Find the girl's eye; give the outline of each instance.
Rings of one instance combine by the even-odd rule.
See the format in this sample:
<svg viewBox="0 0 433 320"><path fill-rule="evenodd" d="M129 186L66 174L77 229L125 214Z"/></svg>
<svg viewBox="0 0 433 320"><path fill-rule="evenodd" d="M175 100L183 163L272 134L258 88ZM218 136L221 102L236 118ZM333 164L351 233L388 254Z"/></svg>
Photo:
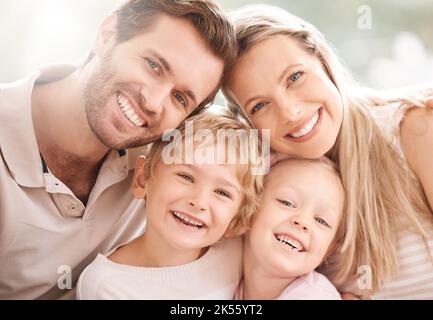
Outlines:
<svg viewBox="0 0 433 320"><path fill-rule="evenodd" d="M174 96L177 102L179 102L182 106L186 107L187 105L186 99L179 93L175 93Z"/></svg>
<svg viewBox="0 0 433 320"><path fill-rule="evenodd" d="M153 60L149 59L146 59L148 63L148 64L150 67L155 73L160 74L160 69L157 63L156 64Z"/></svg>
<svg viewBox="0 0 433 320"><path fill-rule="evenodd" d="M327 227L331 227L330 226L324 219L320 218L315 218L315 219L318 223L323 225Z"/></svg>
<svg viewBox="0 0 433 320"><path fill-rule="evenodd" d="M184 180L189 182L193 182L193 178L191 176L184 174L178 174L178 176L182 178Z"/></svg>
<svg viewBox="0 0 433 320"><path fill-rule="evenodd" d="M291 84L292 84L300 79L304 74L305 73L301 71L297 71L299 72L296 72L289 76L288 81L289 86Z"/></svg>
<svg viewBox="0 0 433 320"><path fill-rule="evenodd" d="M226 192L223 190L216 190L215 192L219 195L224 196L222 197L226 197L230 199L231 199L231 198L230 194Z"/></svg>
<svg viewBox="0 0 433 320"><path fill-rule="evenodd" d="M291 201L287 200L278 200L279 202L285 206L290 207L288 208L296 209L297 207L295 203Z"/></svg>
<svg viewBox="0 0 433 320"><path fill-rule="evenodd" d="M261 102L261 103L256 104L251 111L251 114L253 114L257 112L265 107L265 103Z"/></svg>

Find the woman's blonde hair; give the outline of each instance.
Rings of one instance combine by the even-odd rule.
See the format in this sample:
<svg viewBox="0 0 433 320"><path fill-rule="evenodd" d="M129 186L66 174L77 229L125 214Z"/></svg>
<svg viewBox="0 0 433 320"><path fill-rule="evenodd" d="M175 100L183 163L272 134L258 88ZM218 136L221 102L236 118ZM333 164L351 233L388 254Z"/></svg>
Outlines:
<svg viewBox="0 0 433 320"><path fill-rule="evenodd" d="M258 207L258 195L262 192L264 175L254 175L253 167L260 165L266 159L261 156L262 152L262 145L259 139L256 140L249 132L253 129L241 118L237 119L221 114L213 114L207 111L205 111L187 119L173 132L178 133L178 145L175 145L175 152L180 152L180 158L175 159L183 162L180 163L188 163L187 158L186 151L181 150L185 144L187 138L193 138L199 130L206 130L206 134L211 134L214 142L219 143L223 141L219 139L219 134L223 130L227 133L236 131L246 134L247 140L243 140L238 136L234 138L228 134L224 136L224 146L226 149L224 163L237 165L237 176L243 197L238 213L231 222L226 234L230 236L234 236L241 235L250 224L252 218ZM168 146L175 141L162 139L153 144L146 153L146 162L144 172L148 173L150 178L159 169L158 167L163 161L163 154ZM226 150L233 147L232 142L235 144L236 156L236 163L232 163L232 159L228 159L230 152ZM249 155L246 162L242 160L241 152L245 152L244 145L255 150L248 150ZM193 150L204 145L197 143L193 143ZM192 131L188 132L187 126L189 121L192 125ZM176 136L169 134L172 137ZM194 135L189 137L190 134Z"/></svg>
<svg viewBox="0 0 433 320"><path fill-rule="evenodd" d="M343 102L343 121L335 146L326 155L339 166L344 189L346 193L346 220L344 240L340 245L335 271L329 275L336 285L340 286L354 279L360 266L369 265L372 271L372 290L365 294L370 295L388 280L398 271L399 265L397 250L397 233L406 227L426 238L426 232L423 224L427 221L431 222L433 217L420 182L409 168L407 163L398 153L380 130L378 122L372 118L371 110L375 107L388 106L395 102L395 109L410 106L424 107L423 100L415 96L402 96L386 97L380 93L357 86L353 78L320 32L311 24L279 8L265 5L253 5L234 11L231 16L234 24L238 43L239 58L255 45L260 42L276 35L285 35L298 41L301 46L320 61L324 69L339 91ZM225 86L224 91L230 106L241 112Z"/></svg>

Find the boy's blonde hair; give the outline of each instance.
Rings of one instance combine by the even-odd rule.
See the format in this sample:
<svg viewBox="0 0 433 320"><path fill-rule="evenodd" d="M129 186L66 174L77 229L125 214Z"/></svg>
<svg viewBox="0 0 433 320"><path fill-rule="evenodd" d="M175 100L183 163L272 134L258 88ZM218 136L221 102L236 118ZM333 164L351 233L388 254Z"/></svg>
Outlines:
<svg viewBox="0 0 433 320"><path fill-rule="evenodd" d="M249 138L246 142L249 148L254 148L254 150L250 150L248 160L246 164L240 162L243 141L240 138L232 139L227 136L225 138L225 146L232 142L235 142L236 155L237 175L243 197L238 213L231 223L226 234L230 236L241 235L245 230L257 209L258 203L258 194L263 190L263 175L253 175L253 167L265 160L261 155L261 144L260 140L251 141L250 132L252 128L240 119L236 119L223 115L212 114L208 112L203 112L187 119L176 129L179 135L181 145L185 144L186 134L186 123L190 121L193 125L193 135L199 130L205 130L213 135L214 141L217 141L217 134L219 130L240 130L245 131ZM163 154L164 150L172 141L164 141L160 140L152 145L146 155L147 160L145 166L145 171L150 175L160 169L156 168L163 162ZM227 151L226 153L225 163L227 163ZM182 155L183 161L187 155ZM197 146L194 142L194 151Z"/></svg>
<svg viewBox="0 0 433 320"><path fill-rule="evenodd" d="M419 180L381 132L377 122L372 118L371 111L373 107L381 107L396 103L398 107L408 106L425 107L423 99L419 97L406 95L387 97L380 93L357 86L353 78L320 32L311 24L279 8L265 5L256 5L239 9L231 14L238 40L239 58L256 44L277 35L284 35L298 41L301 46L320 61L324 69L339 91L343 102L343 123L334 148L328 153L328 157L338 164L347 198L345 234L337 264L331 278L338 287L355 278L359 266L368 265L373 269L371 294L394 275L400 267L397 252L397 233L406 227L426 238L426 232L423 224L427 222L431 223L433 219L428 203ZM231 106L241 112L225 86L224 92Z"/></svg>

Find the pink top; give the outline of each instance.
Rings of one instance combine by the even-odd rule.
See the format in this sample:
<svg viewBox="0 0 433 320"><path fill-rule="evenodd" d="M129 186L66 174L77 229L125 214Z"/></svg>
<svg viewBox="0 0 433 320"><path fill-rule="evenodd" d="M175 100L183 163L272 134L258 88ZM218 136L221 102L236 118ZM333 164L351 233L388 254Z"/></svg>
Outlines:
<svg viewBox="0 0 433 320"><path fill-rule="evenodd" d="M276 300L341 300L341 296L337 290L327 278L323 275L314 271L310 273L299 277L286 288ZM235 294L234 299L237 300L242 300L243 296L243 283L241 282Z"/></svg>

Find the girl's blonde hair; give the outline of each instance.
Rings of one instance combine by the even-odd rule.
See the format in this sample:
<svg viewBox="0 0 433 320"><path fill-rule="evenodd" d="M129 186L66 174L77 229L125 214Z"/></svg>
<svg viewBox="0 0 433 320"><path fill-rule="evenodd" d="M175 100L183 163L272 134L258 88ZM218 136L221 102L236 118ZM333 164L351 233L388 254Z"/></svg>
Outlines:
<svg viewBox="0 0 433 320"><path fill-rule="evenodd" d="M336 285L340 286L354 279L360 266L365 265L370 266L372 271L372 290L365 295L371 294L394 275L399 267L396 236L406 226L426 239L426 232L422 223L433 221L431 212L420 182L409 168L407 163L398 153L382 133L376 121L372 118L371 111L373 107L381 107L396 103L396 108L407 106L425 107L421 98L414 95L387 97L380 93L357 86L353 78L320 32L311 24L279 8L265 5L253 5L234 11L231 16L234 23L238 44L239 58L256 44L277 35L285 35L296 40L306 51L318 58L324 69L339 91L343 102L343 117L342 126L334 148L326 155L339 166L344 189L346 193L346 220L344 240L340 245L335 271L329 275ZM225 86L224 91L230 106L241 112Z"/></svg>
<svg viewBox="0 0 433 320"><path fill-rule="evenodd" d="M199 130L203 130L212 135L214 143L219 143L218 134L222 130L228 131L233 130L248 133L248 141L244 141L240 138L233 139L228 135L225 136L225 145L227 149L229 144L235 142L236 154L237 177L242 191L243 199L238 213L231 222L226 234L230 236L234 236L241 235L250 224L252 218L258 207L258 195L262 192L264 175L254 175L253 167L258 165L266 159L261 156L261 144L260 140L251 141L250 131L252 128L241 119L235 119L226 115L215 114L205 111L185 120L176 130L179 135L179 143L175 148L182 148L189 133L193 134L192 139ZM158 166L163 162L163 153L165 148L174 141L164 141L162 139L153 144L146 153L146 158L145 171L150 177L159 170ZM241 160L241 152L244 151L242 144L247 145L255 150L249 150L249 155L246 162ZM192 132L187 133L187 122L193 123ZM176 160L185 160L181 163L186 163L187 155L181 151L181 159ZM232 164L227 158L228 152L225 153L225 163ZM203 144L195 143L193 145L194 150Z"/></svg>

